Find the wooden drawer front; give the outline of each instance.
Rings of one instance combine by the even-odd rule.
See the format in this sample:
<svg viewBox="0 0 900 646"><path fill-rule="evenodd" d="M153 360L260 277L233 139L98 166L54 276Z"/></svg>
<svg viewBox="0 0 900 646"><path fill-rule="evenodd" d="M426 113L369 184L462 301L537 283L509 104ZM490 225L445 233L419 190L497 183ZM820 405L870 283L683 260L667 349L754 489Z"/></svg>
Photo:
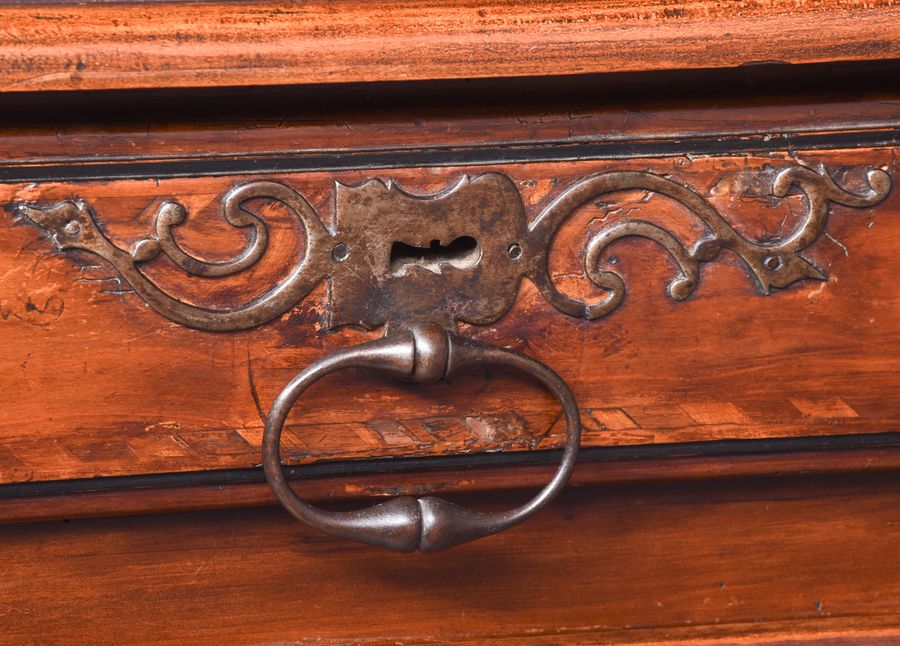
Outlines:
<svg viewBox="0 0 900 646"><path fill-rule="evenodd" d="M572 160L554 146L532 150L526 159L486 164L476 153L459 153L455 164L443 163L440 150L365 161L366 168L255 173L253 163L224 175L202 176L203 162L110 172L111 178L73 181L9 181L0 187L0 204L45 204L75 198L84 201L112 243L125 250L152 234L155 214L164 200L177 200L189 214L174 234L184 248L208 260L225 260L247 244L246 233L223 220L221 199L235 186L259 180L280 182L299 192L326 225L333 225L336 183L351 187L375 178L422 197L446 191L462 180L497 173L517 190L529 222L584 178L615 171L688 187L747 241L775 246L803 228L809 205L801 190L773 197L773 184L784 169L804 167L853 194L868 195L872 206L830 203L823 233L798 247L811 277L784 285L763 282L741 255L727 249L701 264L697 288L679 302L665 288L679 274L664 247L642 236L615 241L601 257L602 268L621 274L628 291L623 303L595 321L564 314L527 277L518 289L495 295L514 304L509 312L491 325L462 325L464 334L528 354L553 367L570 385L579 402L588 446L879 433L898 430L900 401L884 394L897 392L900 357L900 291L894 279L900 269L900 196L893 190L879 203L865 177L870 170L896 179L896 149L889 144L849 148L664 156ZM1 217L0 257L4 388L0 389L0 472L4 483L258 466L263 418L275 395L297 371L328 352L381 334L356 328L329 330L330 298L327 280L278 318L253 330L208 333L175 324L147 306L106 261L83 251L54 252L52 240L8 210ZM556 404L549 393L517 376L490 369L431 386L407 385L362 373L342 373L313 388L287 422L283 452L289 462L543 449L557 446L564 431ZM608 295L583 276L586 241L600 231L638 220L659 226L688 247L711 231L696 211L650 185L609 192L572 211L553 239L548 268L560 292L592 302ZM304 232L284 204L262 199L252 205L269 223L269 249L256 266L228 278L190 276L162 256L146 264L146 275L178 300L208 308L232 307L255 298L288 274L303 246ZM74 165L61 174L84 172Z"/></svg>
<svg viewBox="0 0 900 646"><path fill-rule="evenodd" d="M898 642L900 489L896 476L859 475L855 477L784 478L708 483L660 483L570 490L541 515L513 531L436 555L396 555L302 531L281 509L234 510L28 524L3 527L9 574L0 581L0 595L11 610L3 622L8 642L25 644L39 634L43 642L139 644L169 642L240 644L289 640L313 643L427 643L636 644L891 645ZM470 503L507 505L521 495L481 495ZM365 611L377 599L377 613Z"/></svg>

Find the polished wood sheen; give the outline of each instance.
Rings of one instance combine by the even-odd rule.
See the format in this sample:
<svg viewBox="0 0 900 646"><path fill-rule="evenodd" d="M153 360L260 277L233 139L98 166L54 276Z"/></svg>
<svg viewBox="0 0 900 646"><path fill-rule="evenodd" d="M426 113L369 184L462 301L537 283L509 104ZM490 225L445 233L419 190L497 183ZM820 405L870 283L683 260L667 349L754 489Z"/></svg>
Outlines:
<svg viewBox="0 0 900 646"><path fill-rule="evenodd" d="M470 1L134 2L26 1L0 4L0 644L77 644L743 644L839 646L900 643L900 182L900 6L896 0L501 2ZM520 250L548 260L548 274L563 295L593 302L621 275L628 295L594 321L553 290L531 264L517 290L470 280L444 316L454 333L545 363L572 389L583 426L583 445L567 488L525 523L443 552L398 555L318 532L279 507L262 469L266 416L283 423L279 457L269 425L267 472L286 475L278 490L333 514L391 501L406 508L412 528L426 527L417 498L440 499L486 514L519 508L553 478L567 426L557 398L523 374L473 367L426 385L350 369L319 379L294 406L279 394L297 373L379 336L404 333L382 321L427 316L446 285L432 275L385 297L364 264L331 274L338 187L375 181L421 198L358 207L354 244L389 249L389 271L435 269L431 241L448 258L462 226L482 249L515 229ZM289 272L310 237L287 207L262 189L301 196L319 219L318 268L333 279L297 296L261 326L222 333L180 325L154 309L101 256L58 246L71 212L90 218L124 260L185 304L226 308L251 301ZM267 254L232 276L210 277L249 243L248 230L228 224L221 200L237 193L269 224ZM592 183L617 189L557 208L569 216L547 248L548 231L523 228L582 181L599 174L645 184ZM494 196L444 218L448 233L433 234L418 210L441 213L449 188L486 174ZM441 344L418 335L400 373L430 377L443 375ZM793 249L788 241L806 222L809 194L828 195L827 218ZM176 201L189 215L168 237L153 228L156 212L178 213ZM792 172L820 188L781 191ZM638 233L602 248L596 236L608 231Z"/></svg>
<svg viewBox="0 0 900 646"><path fill-rule="evenodd" d="M861 210L832 206L827 231L805 254L828 273L828 281L805 281L767 295L760 295L737 258L727 253L704 269L696 294L679 303L664 295L672 271L666 254L655 245L635 239L621 241L610 251L630 290L622 307L602 319L587 322L561 314L525 282L511 311L495 325L464 327L465 334L527 353L553 367L569 383L581 407L587 446L883 432L896 430L900 402L882 395L898 387L900 293L891 286L900 266L895 250L900 238L900 193L895 191L877 207ZM5 377L10 386L0 393L7 414L0 431L5 481L41 480L254 466L259 463L263 417L275 395L296 372L327 352L374 337L372 333L345 329L321 335L327 291L320 287L280 320L249 331L216 335L175 325L147 307L96 256L59 256L34 227L15 225L7 212L0 264L9 279L3 282ZM564 429L551 396L536 385L496 370L432 386L411 386L364 374L338 374L309 389L302 413L293 411L284 430L283 455L288 461L529 449L556 446ZM501 172L515 180L531 217L568 184L600 171L651 170L699 190L749 238L782 237L795 230L804 207L801 194L778 200L769 195L773 171L800 162L832 170L850 190L863 191L866 168L882 168L896 177L893 147L852 150L491 165L269 175L300 190L325 218L331 211L334 180L352 185L379 176L421 195L444 190L466 173ZM156 205L164 198L179 198L193 214L181 230L185 246L214 258L228 258L243 245L242 234L222 220L218 200L240 177L11 184L0 187L0 201L51 201L75 195L91 203L112 241L125 248L149 232ZM596 297L602 293L582 276L580 252L590 232L623 218L638 216L663 225L690 242L701 234L700 222L675 201L647 192L631 190L580 209L559 231L550 254L550 271L567 293ZM162 262L150 275L179 297L204 306L246 301L284 274L299 243L292 217L285 209L270 208L272 257L244 275L204 282Z"/></svg>
<svg viewBox="0 0 900 646"><path fill-rule="evenodd" d="M396 644L451 643L605 644L610 643L889 645L900 639L900 480L895 474L755 479L577 488L526 524L500 535L438 554L395 555L320 536L298 526L283 510L274 508L29 524L5 527L0 538L6 566L0 585L5 640L11 643L28 642L39 634L43 643L205 643ZM495 509L524 499L521 493L460 501Z"/></svg>
<svg viewBox="0 0 900 646"><path fill-rule="evenodd" d="M670 6L648 0L592 2L572 1L553 3L408 0L376 3L344 0L327 2L195 3L55 4L0 7L0 91L77 90L389 81L733 67L777 61L790 64L900 57L900 11L896 0L876 0L862 3L851 0L742 2L724 3L694 0Z"/></svg>
<svg viewBox="0 0 900 646"><path fill-rule="evenodd" d="M875 442L868 448L839 448L837 438L818 438L819 449L791 447L792 440L755 444L741 452L732 444L701 443L660 447L654 456L653 446L581 451L582 458L570 481L573 487L665 481L706 481L711 488L721 478L771 478L793 473L842 475L857 472L895 472L900 469L900 439L893 435ZM96 516L256 506L278 502L259 471L246 471L230 482L220 474L193 474L210 478L204 483L160 481L143 483L113 478L9 485L0 491L0 522L11 523L32 520L55 520ZM490 456L484 466L455 469L450 465L424 465L415 460L408 471L351 471L350 465L333 465L328 475L310 476L308 466L298 474L307 476L293 484L308 500L317 503L384 500L400 492L410 495L431 495L514 490L528 487L532 492L551 479L555 466L528 463L527 459L515 464L490 466ZM851 447L862 443L856 436L844 436L839 443Z"/></svg>

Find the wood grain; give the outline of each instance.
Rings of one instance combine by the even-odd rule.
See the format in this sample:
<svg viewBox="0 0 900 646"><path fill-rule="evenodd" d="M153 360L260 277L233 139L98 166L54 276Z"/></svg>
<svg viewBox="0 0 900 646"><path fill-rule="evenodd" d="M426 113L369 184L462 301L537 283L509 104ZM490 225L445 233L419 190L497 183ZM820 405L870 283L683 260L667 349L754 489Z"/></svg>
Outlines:
<svg viewBox="0 0 900 646"><path fill-rule="evenodd" d="M94 256L53 253L50 242L0 209L0 615L0 643L569 644L892 644L900 642L900 377L900 190L872 210L832 207L825 234L805 254L830 277L763 296L731 255L705 266L697 293L678 304L662 292L674 269L660 250L635 239L617 243L607 256L631 289L622 308L599 322L570 319L556 311L526 282L510 312L494 325L462 331L541 359L560 372L579 398L588 450L563 498L522 527L442 554L395 555L320 535L292 520L258 477L263 416L277 392L300 368L336 349L374 337L380 331L326 330L326 286L278 320L248 333L210 334L178 327L150 310ZM862 192L866 169L882 168L898 182L900 95L894 83L900 58L900 0L846 0L529 2L323 0L308 2L26 2L0 3L0 203L85 198L112 239L124 248L149 233L153 209L165 198L179 199L191 213L177 238L209 261L231 257L247 238L223 222L218 200L235 183L264 177L284 181L305 194L325 222L333 217L333 184L388 178L414 193L437 193L465 175L499 171L513 180L531 217L569 185L590 174L613 170L650 171L695 188L747 237L760 241L791 235L805 211L801 196L770 197L773 173L797 163L828 172L840 185ZM308 500L342 508L403 493L443 493L472 508L508 508L545 480L562 431L553 398L529 382L494 369L425 388L351 372L313 388L288 421L282 453L300 468L296 489ZM597 296L579 262L590 231L631 218L650 219L689 243L703 233L695 217L661 196L631 190L579 208L552 245L551 272L566 294ZM199 282L161 261L150 276L185 301L209 306L250 300L287 270L304 238L278 204L257 204L274 234L266 260L236 279ZM508 469L470 454L500 451ZM87 516L165 512L100 520Z"/></svg>
<svg viewBox="0 0 900 646"><path fill-rule="evenodd" d="M665 256L650 245L623 240L617 266L631 288L626 304L607 318L590 323L559 314L526 283L512 311L492 327L465 329L472 336L518 349L553 366L572 387L581 404L588 446L897 431L900 403L882 393L897 391L900 293L891 287L898 272L900 193L895 192L869 212L833 206L827 233L807 253L831 278L761 296L733 257L724 257L705 269L699 290L688 302L676 303L662 293L671 271ZM282 320L248 332L211 334L174 326L122 289L106 266L92 258L55 254L33 227L14 226L3 213L2 269L2 403L7 413L0 426L2 477L5 482L254 466L258 463L263 414L284 383L300 368L333 349L373 337L350 329L322 335L325 289L319 289ZM550 394L511 375L492 370L431 387L410 386L360 374L337 375L314 387L289 420L283 452L294 461L555 447L562 431ZM774 169L797 163L826 164L846 186L860 190L864 168L881 166L896 177L894 148L750 155L552 162L430 169L396 168L374 174L423 195L445 189L464 173L501 172L514 179L532 216L569 183L591 174L611 170L648 170L673 177L705 194L750 238L777 237L791 233L803 208L799 194L775 201L762 188ZM193 222L182 228L185 245L215 259L231 256L243 236L223 222L216 202L229 186L246 177L65 182L0 186L0 202L61 199L77 195L91 203L112 239L124 247L148 233L154 204L174 196L188 207ZM550 265L563 288L575 294L592 292L580 274L580 251L591 227L637 214L659 221L690 241L701 233L697 220L664 198L632 192L580 210L558 233ZM273 225L271 260L241 277L224 279L207 292L174 268L158 267L152 276L181 297L205 305L250 299L286 269L299 243L284 210L268 209ZM357 183L373 177L371 170L274 175L304 193L324 219L331 213L332 182Z"/></svg>
<svg viewBox="0 0 900 646"><path fill-rule="evenodd" d="M308 155L336 152L408 151L432 148L506 147L549 144L607 144L620 155L630 146L654 142L679 142L687 152L696 138L738 136L764 147L766 141L779 140L794 146L797 135L829 132L846 134L887 131L896 126L900 96L885 80L900 74L897 64L881 62L851 65L753 66L730 72L718 70L532 79L489 79L448 82L321 86L305 88L263 88L122 91L118 92L16 93L0 101L0 169L84 162L203 160Z"/></svg>
<svg viewBox="0 0 900 646"><path fill-rule="evenodd" d="M680 448L680 454L664 457L612 455L608 450L601 456L585 451L570 481L572 487L651 482L705 480L714 488L720 479L777 477L789 474L822 474L841 475L856 472L900 472L900 446L888 446L848 449L790 450L782 446L754 453L720 452L713 454L706 445ZM243 479L256 478L248 482L215 481L216 474L206 474L211 482L207 484L163 484L136 486L133 482L114 478L4 486L0 491L0 523L229 508L275 504L275 496L260 472L240 474ZM498 466L416 469L387 473L344 473L338 476L309 477L306 469L292 486L304 500L319 503L350 501L374 501L404 495L418 496L500 491L528 487L537 490L552 478L555 464L525 464ZM56 486L56 493L46 493L45 485Z"/></svg>
<svg viewBox="0 0 900 646"><path fill-rule="evenodd" d="M396 555L311 533L279 509L240 510L7 526L0 537L5 563L0 594L6 643L273 643L328 644L515 643L556 644L638 643L725 644L891 644L900 637L900 480L894 475L871 475L594 487L570 492L531 521L506 533L443 553ZM482 507L509 503L518 493L476 500Z"/></svg>
<svg viewBox="0 0 900 646"><path fill-rule="evenodd" d="M775 61L793 63L900 58L900 9L896 0L877 0L861 3L850 0L742 2L725 3L695 0L672 6L652 1L561 2L548 5L533 2L413 1L374 4L350 0L326 2L193 3L69 4L0 7L0 90L9 92L43 90L82 90L159 87L235 86L554 75L607 72L728 67Z"/></svg>

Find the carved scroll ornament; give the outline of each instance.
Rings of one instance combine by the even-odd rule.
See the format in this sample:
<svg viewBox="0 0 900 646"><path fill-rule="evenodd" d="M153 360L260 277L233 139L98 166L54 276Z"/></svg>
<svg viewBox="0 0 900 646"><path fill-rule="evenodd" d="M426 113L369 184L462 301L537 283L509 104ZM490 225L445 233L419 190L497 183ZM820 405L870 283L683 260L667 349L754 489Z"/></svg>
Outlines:
<svg viewBox="0 0 900 646"><path fill-rule="evenodd" d="M743 237L703 196L681 182L648 172L610 172L589 177L566 188L530 222L515 185L508 177L495 173L463 178L444 193L424 197L407 194L395 185L374 180L358 186L336 185L336 222L333 231L325 227L307 200L297 191L277 181L254 181L233 187L223 199L223 216L231 225L252 230L247 248L231 261L211 263L189 255L176 241L172 230L184 224L187 215L180 203L170 200L159 205L152 234L134 243L130 251L114 245L102 232L89 205L78 199L47 205L22 203L14 206L17 215L45 230L58 250L82 249L105 259L151 307L177 323L203 330L224 331L252 328L272 320L294 307L321 281L331 279L331 302L328 310L332 325L356 324L371 328L385 323L424 318L485 324L498 320L512 304L520 280L527 276L557 309L572 316L595 320L620 306L627 290L621 275L598 267L601 256L609 244L626 237L643 237L663 246L678 269L666 291L675 300L687 299L698 287L701 266L729 251L742 261L762 294L807 279L824 280L824 272L800 254L825 231L829 202L852 207L874 206L888 194L891 183L886 171L868 170L869 191L857 195L838 186L826 172L794 165L775 174L771 194L782 199L795 187L805 195L807 211L794 233L773 241L757 242ZM559 292L548 270L548 252L557 230L578 208L605 195L624 190L645 190L676 200L703 222L705 234L689 248L664 227L641 219L621 220L598 231L586 243L583 261L585 275L608 296L591 304ZM290 210L305 230L305 250L288 276L252 302L233 308L207 309L190 305L166 293L141 270L163 255L190 274L210 278L236 274L252 266L265 254L268 240L267 225L245 205L256 197L279 202ZM431 247L443 248L459 240L471 240L468 254L399 266L393 253L398 246L428 253Z"/></svg>
<svg viewBox="0 0 900 646"><path fill-rule="evenodd" d="M728 251L742 261L762 294L804 279L825 279L824 272L801 255L825 230L829 202L857 208L875 205L889 193L890 177L880 169L867 172L868 191L857 195L838 186L826 172L793 165L776 173L770 190L775 197L785 197L794 187L805 196L807 211L794 233L770 242L757 242L744 237L699 193L678 181L648 172L610 172L589 177L565 189L530 221L514 182L497 172L463 179L443 193L424 197L409 195L393 185L374 180L358 186L336 185L334 228L327 228L301 193L277 181L255 181L233 187L223 199L224 218L235 227L250 228L249 242L243 252L227 262L208 262L187 253L172 234L188 218L185 209L173 199L159 205L152 233L127 250L114 245L101 230L89 205L79 200L13 206L19 217L44 229L59 251L81 249L105 259L153 309L176 322L201 330L224 331L252 328L272 320L294 307L320 282L330 280L329 325L388 326L385 337L327 355L301 371L279 394L268 413L263 440L263 464L267 479L281 502L299 520L322 531L398 551L440 549L502 531L528 518L558 494L574 468L581 429L576 400L563 380L547 366L520 354L462 337L453 328L457 320L481 325L495 321L511 307L521 280L528 277L557 309L572 316L595 320L620 306L627 290L620 274L598 267L605 248L625 237L648 238L664 248L677 268L667 294L680 301L697 290L701 266ZM326 512L301 501L287 482L281 468L280 437L286 417L305 389L327 374L345 368L366 368L415 382L435 381L472 364L500 365L527 373L550 389L563 407L567 437L562 461L553 479L529 503L505 512L479 513L433 497L401 497L357 512ZM653 192L680 203L703 223L704 234L689 248L662 225L632 218L607 225L588 239L583 258L585 275L608 294L601 301L589 303L563 294L554 285L548 267L548 253L557 230L578 208L606 194L635 189ZM188 273L209 279L241 273L266 255L268 227L246 204L258 197L283 204L306 230L302 254L286 278L251 302L233 308L205 309L172 297L150 279L143 269L163 256Z"/></svg>

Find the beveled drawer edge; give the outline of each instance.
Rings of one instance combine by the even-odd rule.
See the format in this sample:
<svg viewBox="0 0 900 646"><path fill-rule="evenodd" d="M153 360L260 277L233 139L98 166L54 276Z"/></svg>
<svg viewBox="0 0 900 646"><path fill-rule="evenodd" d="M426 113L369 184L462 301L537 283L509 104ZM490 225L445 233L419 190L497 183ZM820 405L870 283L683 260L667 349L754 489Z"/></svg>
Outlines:
<svg viewBox="0 0 900 646"><path fill-rule="evenodd" d="M649 138L637 137L631 140L572 142L546 141L525 144L497 143L452 147L430 146L418 149L391 148L301 153L248 153L241 156L223 155L173 159L96 160L41 164L0 164L0 183L108 181L123 179L161 179L311 172L461 166L671 157L676 156L704 156L778 152L786 150L821 151L900 146L900 123L884 123L879 126L839 131L784 133L774 136L770 133L718 136L714 134Z"/></svg>
<svg viewBox="0 0 900 646"><path fill-rule="evenodd" d="M608 486L638 482L712 480L750 477L785 477L815 474L897 472L900 476L900 432L875 434L722 441L584 448L571 481L574 486ZM266 505L276 503L261 468L91 478L0 485L0 523ZM559 458L559 451L537 451L525 453L485 454L423 458L327 462L284 468L289 480L302 480L309 499L318 502L334 502L420 493L462 493L476 491L533 488L544 482ZM514 471L503 467L516 466Z"/></svg>

